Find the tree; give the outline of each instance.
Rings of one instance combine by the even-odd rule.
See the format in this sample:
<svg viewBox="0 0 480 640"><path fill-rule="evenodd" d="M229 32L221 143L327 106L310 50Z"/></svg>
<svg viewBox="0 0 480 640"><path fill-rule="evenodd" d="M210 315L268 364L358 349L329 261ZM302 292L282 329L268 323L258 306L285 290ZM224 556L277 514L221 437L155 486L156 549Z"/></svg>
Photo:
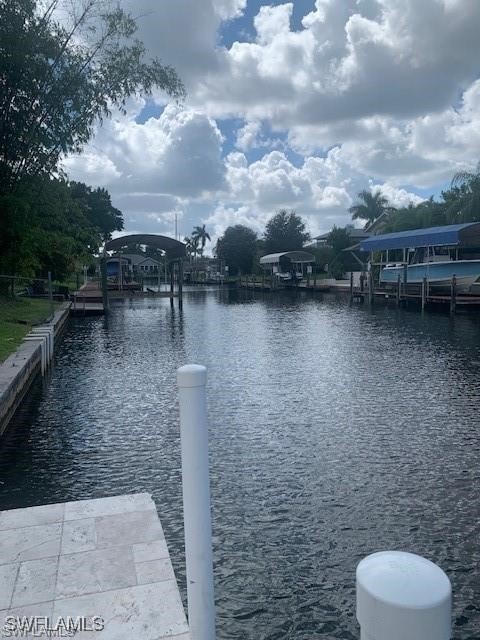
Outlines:
<svg viewBox="0 0 480 640"><path fill-rule="evenodd" d="M50 270L55 279L62 279L80 264L91 262L102 243L112 230L123 228L122 213L112 206L110 213L107 206L111 199L107 191L90 188L80 183L69 184L66 180L37 177L22 180L13 194L0 194L0 226L7 231L0 234L0 273L32 275L44 275Z"/></svg>
<svg viewBox="0 0 480 640"><path fill-rule="evenodd" d="M257 249L257 234L251 229L242 225L236 225L227 227L222 237L217 242L215 251L218 258L224 260L229 269L230 275L236 275L239 273L249 273L251 272Z"/></svg>
<svg viewBox="0 0 480 640"><path fill-rule="evenodd" d="M469 172L465 171L456 173L453 178L450 191L442 192L442 196L445 202L445 214L448 222L451 223L471 222L480 220L480 163L474 172Z"/></svg>
<svg viewBox="0 0 480 640"><path fill-rule="evenodd" d="M266 253L275 253L284 251L297 250L302 249L306 242L310 241L310 235L306 230L305 222L293 210L289 211L282 209L277 213L267 222L266 229L264 234L265 248Z"/></svg>
<svg viewBox="0 0 480 640"><path fill-rule="evenodd" d="M330 232L327 239L327 243L332 250L332 256L331 261L328 266L331 274L335 277L341 278L344 272L346 271L350 261L350 256L343 250L352 245L350 234L347 228L341 228L334 226Z"/></svg>
<svg viewBox="0 0 480 640"><path fill-rule="evenodd" d="M106 189L102 188L93 189L83 183L75 182L70 182L70 189L72 198L81 202L84 208L86 215L92 226L98 228L102 234L102 239L104 242L110 239L113 231L121 231L123 228L123 213L112 205L110 195Z"/></svg>
<svg viewBox="0 0 480 640"><path fill-rule="evenodd" d="M364 190L358 193L358 198L360 201L350 207L349 211L352 215L353 220L359 219L366 220L371 224L376 220L384 213L394 211L394 209L389 203L387 198L382 195L380 191L376 191L373 195L370 191Z"/></svg>
<svg viewBox="0 0 480 640"><path fill-rule="evenodd" d="M416 205L412 203L405 207L393 211L389 216L381 233L388 233L446 224L443 206L439 203L434 201L433 197Z"/></svg>
<svg viewBox="0 0 480 640"><path fill-rule="evenodd" d="M191 237L185 236L183 241L185 244L185 251L191 262L192 258L192 256L195 257L197 249L196 243L193 241Z"/></svg>
<svg viewBox="0 0 480 640"><path fill-rule="evenodd" d="M195 226L192 232L191 238L195 246L195 253L200 253L198 254L203 255L204 248L207 240L209 241L211 240L210 236L206 230L205 223L201 226Z"/></svg>
<svg viewBox="0 0 480 640"><path fill-rule="evenodd" d="M149 95L156 86L176 98L184 96L184 88L175 71L155 59L147 60L145 45L135 38L136 22L129 14L103 0L85 0L72 4L72 13L68 18L62 10L62 25L55 18L55 11L59 6L59 0L51 0L45 4L37 0L0 0L0 76L1 80L0 105L0 187L3 192L12 191L23 177L29 175L52 174L57 167L59 159L68 153L79 152L93 134L95 122L109 116L113 107L124 109L127 97L141 93Z"/></svg>

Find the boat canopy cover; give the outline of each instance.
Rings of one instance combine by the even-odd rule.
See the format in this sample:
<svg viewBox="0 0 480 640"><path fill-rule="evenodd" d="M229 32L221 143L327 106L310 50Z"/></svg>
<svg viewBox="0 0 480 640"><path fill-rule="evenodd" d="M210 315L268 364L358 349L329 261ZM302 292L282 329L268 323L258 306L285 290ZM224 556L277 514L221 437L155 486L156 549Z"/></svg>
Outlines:
<svg viewBox="0 0 480 640"><path fill-rule="evenodd" d="M283 252L270 254L264 256L260 258L260 264L278 264L281 258L285 258L289 259L293 263L308 263L315 262L315 257L313 254L303 251L291 251L287 252Z"/></svg>
<svg viewBox="0 0 480 640"><path fill-rule="evenodd" d="M480 223L464 223L460 224L431 227L373 236L360 242L360 251L378 251L390 249L396 249L439 246L476 246L480 247Z"/></svg>

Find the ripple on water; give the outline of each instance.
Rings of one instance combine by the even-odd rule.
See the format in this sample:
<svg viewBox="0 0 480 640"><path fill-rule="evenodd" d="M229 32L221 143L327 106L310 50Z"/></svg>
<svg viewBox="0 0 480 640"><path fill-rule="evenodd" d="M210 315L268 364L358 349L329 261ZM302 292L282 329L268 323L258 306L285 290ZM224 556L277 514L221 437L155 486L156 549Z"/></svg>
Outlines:
<svg viewBox="0 0 480 640"><path fill-rule="evenodd" d="M209 366L209 400L216 595L219 639L356 639L354 576L356 564L366 554L384 548L407 549L435 560L446 570L453 582L455 639L468 640L480 637L479 459L480 359L479 320L469 317L450 318L388 309L349 307L342 302L285 296L239 296L234 292L203 291L187 294L182 314L165 300L132 301L114 306L110 318L75 319L56 356L49 380L37 384L18 414L0 450L0 505L7 508L138 491L151 491L156 501L182 589L184 585L179 439L175 393L175 369L193 360Z"/></svg>

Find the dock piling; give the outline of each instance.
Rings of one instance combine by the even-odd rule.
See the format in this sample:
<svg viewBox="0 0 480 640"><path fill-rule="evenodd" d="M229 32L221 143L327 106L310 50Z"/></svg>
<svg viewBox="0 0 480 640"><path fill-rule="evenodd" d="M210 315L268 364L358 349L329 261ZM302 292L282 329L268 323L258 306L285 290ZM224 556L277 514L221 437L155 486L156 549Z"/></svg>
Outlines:
<svg viewBox="0 0 480 640"><path fill-rule="evenodd" d="M398 551L385 551L369 555L359 563L356 570L357 618L361 628L361 640L443 640L451 640L451 587L450 580L440 567L428 560L415 554Z"/></svg>
<svg viewBox="0 0 480 640"><path fill-rule="evenodd" d="M368 273L368 292L369 304L372 306L374 303L374 287L373 274L371 270Z"/></svg>
<svg viewBox="0 0 480 640"><path fill-rule="evenodd" d="M215 640L215 626L212 545L208 451L208 427L206 403L206 370L204 366L191 364L178 368L177 375L179 393L184 519L188 614L188 618L192 640Z"/></svg>
<svg viewBox="0 0 480 640"><path fill-rule="evenodd" d="M427 286L427 280L425 276L422 281L421 296L421 308L422 312L425 311L426 302Z"/></svg>
<svg viewBox="0 0 480 640"><path fill-rule="evenodd" d="M450 307L450 315L454 315L456 311L456 275L452 275L451 286Z"/></svg>

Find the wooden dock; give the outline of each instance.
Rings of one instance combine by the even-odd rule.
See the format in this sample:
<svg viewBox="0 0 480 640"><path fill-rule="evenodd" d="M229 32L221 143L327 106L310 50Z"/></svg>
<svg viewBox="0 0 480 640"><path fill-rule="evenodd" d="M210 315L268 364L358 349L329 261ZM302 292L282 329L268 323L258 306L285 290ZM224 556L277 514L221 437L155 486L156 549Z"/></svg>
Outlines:
<svg viewBox="0 0 480 640"><path fill-rule="evenodd" d="M350 288L350 301L368 301L371 305L376 300L393 301L399 306L408 307L410 303L418 307L423 311L429 307L434 308L447 308L453 316L459 308L480 308L480 296L478 292L472 293L457 293L456 278L453 276L449 291L430 286L426 280L421 284L398 283L390 287L375 287L371 279L368 286L354 287L352 282Z"/></svg>
<svg viewBox="0 0 480 640"><path fill-rule="evenodd" d="M97 637L103 640L160 640L174 636L176 640L190 640L190 633L163 532L153 500L149 494L142 493L24 508L0 512L0 628L4 632L7 624L12 637L74 637L80 640ZM71 624L70 633L66 634L65 624Z"/></svg>
<svg viewBox="0 0 480 640"><path fill-rule="evenodd" d="M295 283L276 281L271 278L263 278L259 280L253 276L241 276L237 282L237 286L243 289L247 289L265 291L273 291L299 289L321 292L326 292L331 289L331 285L324 283L322 279L317 280L311 279Z"/></svg>

